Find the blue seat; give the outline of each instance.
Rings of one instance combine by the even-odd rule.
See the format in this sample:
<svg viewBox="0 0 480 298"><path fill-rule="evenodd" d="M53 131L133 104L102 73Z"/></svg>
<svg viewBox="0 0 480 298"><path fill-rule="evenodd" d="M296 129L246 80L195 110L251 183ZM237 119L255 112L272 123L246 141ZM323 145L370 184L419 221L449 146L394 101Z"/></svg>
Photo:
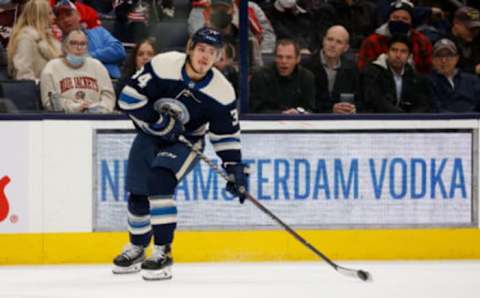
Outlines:
<svg viewBox="0 0 480 298"><path fill-rule="evenodd" d="M34 81L30 80L0 80L0 90L2 93L0 97L6 98L11 100L17 108L19 112L37 112L41 111L40 96L40 92L39 88Z"/></svg>

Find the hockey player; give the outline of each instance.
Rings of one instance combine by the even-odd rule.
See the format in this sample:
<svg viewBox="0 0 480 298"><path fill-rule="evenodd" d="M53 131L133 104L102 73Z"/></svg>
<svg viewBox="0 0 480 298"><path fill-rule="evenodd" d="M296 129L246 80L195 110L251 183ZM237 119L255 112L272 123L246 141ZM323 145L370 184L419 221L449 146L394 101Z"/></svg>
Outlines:
<svg viewBox="0 0 480 298"><path fill-rule="evenodd" d="M173 197L177 184L194 166L198 160L197 155L177 138L182 135L198 148L203 148L208 125L210 140L217 154L221 158L223 167L234 182L227 183L226 189L239 198L242 204L246 196L238 190L247 187L246 165L241 162L240 132L235 93L231 85L213 65L220 55L223 44L222 36L218 31L205 27L198 30L187 43L186 54L175 52L169 52L157 55L133 76L119 96L119 107L126 112L136 127L138 133L133 143L129 154L126 187L130 194L128 200L128 222L130 241L121 254L114 259L113 273L125 273L142 271L142 277L147 280L171 279L171 267L172 263L171 246L176 226L177 209ZM145 258L145 249L153 237L154 244L152 256Z"/></svg>

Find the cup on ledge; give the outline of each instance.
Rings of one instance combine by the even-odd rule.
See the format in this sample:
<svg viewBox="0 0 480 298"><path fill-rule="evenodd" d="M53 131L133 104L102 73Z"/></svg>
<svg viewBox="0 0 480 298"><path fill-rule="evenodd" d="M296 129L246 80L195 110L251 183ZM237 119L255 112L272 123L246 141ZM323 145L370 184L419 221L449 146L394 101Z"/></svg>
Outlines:
<svg viewBox="0 0 480 298"><path fill-rule="evenodd" d="M354 95L353 93L341 93L340 96L339 102L354 104L355 104Z"/></svg>

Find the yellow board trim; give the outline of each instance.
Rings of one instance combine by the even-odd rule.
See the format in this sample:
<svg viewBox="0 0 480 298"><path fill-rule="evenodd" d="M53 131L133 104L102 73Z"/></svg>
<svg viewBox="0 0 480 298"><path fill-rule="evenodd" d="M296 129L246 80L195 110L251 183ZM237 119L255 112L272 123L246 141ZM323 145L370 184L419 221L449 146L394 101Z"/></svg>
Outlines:
<svg viewBox="0 0 480 298"><path fill-rule="evenodd" d="M411 230L347 230L297 231L307 240L326 255L335 260L400 260L423 259L480 259L480 229L439 229ZM173 249L175 262L245 261L308 260L317 260L319 258L284 231L180 231L176 233ZM128 233L94 233L13 234L0 234L0 265L23 264L103 263L109 263L128 241Z"/></svg>

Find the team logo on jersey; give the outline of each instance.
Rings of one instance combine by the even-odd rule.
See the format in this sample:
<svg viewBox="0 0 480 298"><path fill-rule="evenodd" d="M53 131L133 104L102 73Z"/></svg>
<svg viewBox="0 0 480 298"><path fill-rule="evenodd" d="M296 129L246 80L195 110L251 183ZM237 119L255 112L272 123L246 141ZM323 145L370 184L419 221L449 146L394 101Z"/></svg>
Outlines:
<svg viewBox="0 0 480 298"><path fill-rule="evenodd" d="M5 192L5 188L10 181L10 179L8 176L4 176L0 181L0 222L1 222L8 216L9 210L9 202L6 196Z"/></svg>
<svg viewBox="0 0 480 298"><path fill-rule="evenodd" d="M75 94L75 98L78 100L84 100L86 95L84 91L77 91Z"/></svg>
<svg viewBox="0 0 480 298"><path fill-rule="evenodd" d="M176 99L168 98L159 98L154 104L154 109L159 112L165 112L170 113L174 115L176 119L180 120L183 124L187 124L190 119L190 115L189 112L187 108L183 103Z"/></svg>

